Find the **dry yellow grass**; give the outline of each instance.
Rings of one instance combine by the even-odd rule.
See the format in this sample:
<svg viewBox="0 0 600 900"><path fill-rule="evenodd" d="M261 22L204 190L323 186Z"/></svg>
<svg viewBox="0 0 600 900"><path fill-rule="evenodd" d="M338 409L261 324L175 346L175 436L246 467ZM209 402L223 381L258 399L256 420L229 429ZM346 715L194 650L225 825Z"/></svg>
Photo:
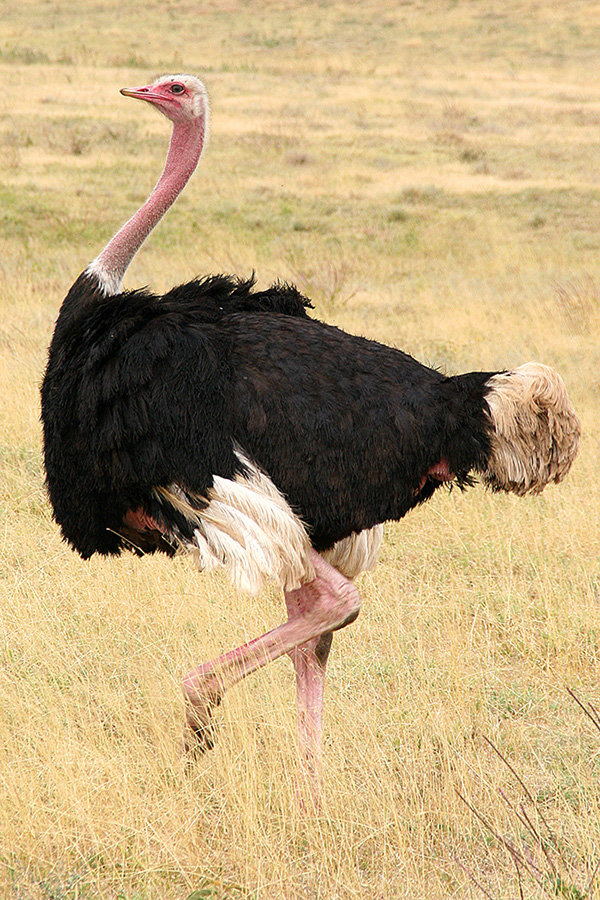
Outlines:
<svg viewBox="0 0 600 900"><path fill-rule="evenodd" d="M0 896L28 900L199 898L438 898L484 896L474 879L494 898L582 896L600 859L599 733L565 690L593 703L599 699L600 616L598 604L599 189L598 170L600 7L590 2L350 3L313 4L220 2L201 4L45 3L5 4L0 21L0 422ZM182 750L181 676L192 665L279 622L283 604L274 593L251 601L234 593L222 577L200 577L182 560L80 560L61 543L44 498L37 390L54 319L70 282L146 195L160 169L168 137L164 120L118 96L118 87L179 69L204 76L213 100L212 139L198 175L132 266L127 285L149 283L158 289L205 271L257 272L260 282L287 277L312 294L320 318L396 345L450 371L509 366L535 357L561 370L586 429L579 458L566 484L530 500L491 496L480 489L440 496L400 524L388 525L381 564L361 580L364 608L355 625L336 636L327 692L324 807L317 820L301 818L295 806L294 692L290 666L281 661L230 693L219 712L216 750L188 769ZM558 875L517 814L520 801L542 834L547 820L560 851L547 849ZM508 839L544 873L537 882L512 860L500 838ZM526 784L532 800L483 737L489 737ZM486 817L497 838L457 796L457 790Z"/></svg>

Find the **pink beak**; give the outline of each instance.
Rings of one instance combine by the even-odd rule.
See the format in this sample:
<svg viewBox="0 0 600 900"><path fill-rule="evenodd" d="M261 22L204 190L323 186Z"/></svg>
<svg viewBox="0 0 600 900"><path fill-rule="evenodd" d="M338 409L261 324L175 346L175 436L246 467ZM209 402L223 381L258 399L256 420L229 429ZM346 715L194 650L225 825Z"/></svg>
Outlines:
<svg viewBox="0 0 600 900"><path fill-rule="evenodd" d="M120 93L125 96L152 102L152 101L163 100L163 96L152 91L152 85L135 88L121 88Z"/></svg>

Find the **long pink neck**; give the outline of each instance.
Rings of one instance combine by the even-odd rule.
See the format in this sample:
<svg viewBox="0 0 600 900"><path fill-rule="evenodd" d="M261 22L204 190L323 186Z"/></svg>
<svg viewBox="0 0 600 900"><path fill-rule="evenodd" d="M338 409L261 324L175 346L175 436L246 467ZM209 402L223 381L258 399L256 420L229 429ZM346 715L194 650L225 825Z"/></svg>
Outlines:
<svg viewBox="0 0 600 900"><path fill-rule="evenodd" d="M203 147L205 132L205 119L199 119L191 123L175 123L164 170L152 193L140 209L129 219L88 267L86 271L98 278L101 287L107 295L119 294L125 272L139 248L158 222L175 201L197 166Z"/></svg>

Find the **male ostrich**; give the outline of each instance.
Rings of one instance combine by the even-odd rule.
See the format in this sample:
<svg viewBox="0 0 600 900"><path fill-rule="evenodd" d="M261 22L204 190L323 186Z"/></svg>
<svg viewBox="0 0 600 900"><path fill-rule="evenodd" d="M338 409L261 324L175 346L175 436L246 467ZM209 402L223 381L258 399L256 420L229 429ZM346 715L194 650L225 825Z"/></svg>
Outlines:
<svg viewBox="0 0 600 900"><path fill-rule="evenodd" d="M444 483L470 484L473 471L493 490L534 493L565 476L576 454L580 428L560 377L542 364L530 363L508 372L473 372L449 378L386 346L350 334L306 316L307 301L289 284L256 292L252 282L219 275L192 281L159 296L145 290L122 291L122 278L134 254L182 189L198 163L209 122L206 89L195 77L177 74L122 94L149 102L174 123L165 169L148 199L74 282L59 312L42 388L42 413L47 483L54 516L68 542L86 559L96 552L103 554L190 551L202 569L225 565L241 588L257 592L266 577L276 580L284 592L289 620L255 640L193 670L184 679L189 725L198 743L211 746L211 711L231 685L285 653L292 658L296 674L300 749L314 789L318 793L324 675L333 632L355 620L360 597L351 580L375 561L383 521L400 519Z"/></svg>

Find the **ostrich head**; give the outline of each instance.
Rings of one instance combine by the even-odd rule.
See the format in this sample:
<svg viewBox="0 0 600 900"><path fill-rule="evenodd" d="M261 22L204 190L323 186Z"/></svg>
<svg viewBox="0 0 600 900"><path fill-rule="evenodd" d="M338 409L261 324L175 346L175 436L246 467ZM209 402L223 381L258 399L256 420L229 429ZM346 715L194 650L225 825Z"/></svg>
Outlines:
<svg viewBox="0 0 600 900"><path fill-rule="evenodd" d="M149 102L175 124L201 124L197 121L202 119L206 128L208 120L209 108L208 96L204 85L197 77L190 75L167 75L146 86L135 88L122 88L120 94Z"/></svg>
<svg viewBox="0 0 600 900"><path fill-rule="evenodd" d="M206 89L200 80L190 75L168 75L160 78L146 86L122 89L121 93L126 96L144 100L150 103L174 124L168 153L163 172L154 190L139 210L127 221L86 269L86 273L96 279L101 290L107 295L113 295L120 292L124 273L140 246L161 218L174 202L196 168L208 133L209 115L209 104Z"/></svg>

